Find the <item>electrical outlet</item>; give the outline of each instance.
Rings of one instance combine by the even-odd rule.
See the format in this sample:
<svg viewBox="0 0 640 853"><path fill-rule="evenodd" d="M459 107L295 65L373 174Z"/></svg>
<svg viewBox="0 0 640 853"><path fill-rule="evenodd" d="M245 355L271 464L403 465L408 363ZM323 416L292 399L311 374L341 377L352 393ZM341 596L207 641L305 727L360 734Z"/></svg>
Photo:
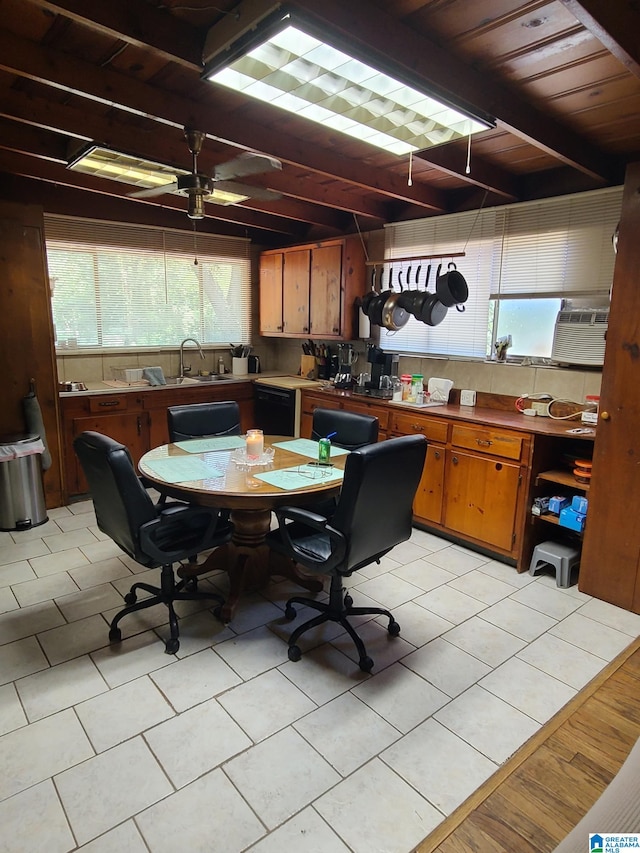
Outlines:
<svg viewBox="0 0 640 853"><path fill-rule="evenodd" d="M476 390L462 390L460 397L460 404L467 406L475 406L476 402Z"/></svg>

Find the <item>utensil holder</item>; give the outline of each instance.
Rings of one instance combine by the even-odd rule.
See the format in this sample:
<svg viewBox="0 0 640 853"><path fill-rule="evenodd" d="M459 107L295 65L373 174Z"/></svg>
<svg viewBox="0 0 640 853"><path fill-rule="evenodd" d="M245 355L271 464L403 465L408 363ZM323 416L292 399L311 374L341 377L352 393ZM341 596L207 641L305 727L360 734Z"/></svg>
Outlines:
<svg viewBox="0 0 640 853"><path fill-rule="evenodd" d="M237 375L244 375L248 374L248 357L241 358L239 357L232 357L232 374Z"/></svg>

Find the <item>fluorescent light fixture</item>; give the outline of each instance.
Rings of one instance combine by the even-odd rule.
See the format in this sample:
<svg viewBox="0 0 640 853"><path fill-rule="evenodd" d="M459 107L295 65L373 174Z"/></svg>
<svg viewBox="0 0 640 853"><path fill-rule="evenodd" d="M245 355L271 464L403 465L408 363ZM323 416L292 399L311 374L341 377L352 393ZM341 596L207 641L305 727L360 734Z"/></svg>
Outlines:
<svg viewBox="0 0 640 853"><path fill-rule="evenodd" d="M419 90L334 47L299 27L290 13L282 12L276 15L275 27L272 18L245 31L237 44L227 43L211 53L203 76L213 82L301 116L400 156L470 135L489 128L491 124ZM212 48L216 27L209 32L207 47ZM260 32L263 23L267 32Z"/></svg>
<svg viewBox="0 0 640 853"><path fill-rule="evenodd" d="M81 152L68 165L69 169L94 176L119 181L143 189L150 189L174 183L177 175L190 175L189 170L179 169L92 144L90 147ZM213 193L204 195L205 201L225 206L236 204L247 200L249 196L219 189L214 186Z"/></svg>
<svg viewBox="0 0 640 853"><path fill-rule="evenodd" d="M69 169L94 176L106 178L142 188L153 188L174 182L176 175L190 173L187 171L178 169L112 150L97 145L93 145L82 152L67 165Z"/></svg>

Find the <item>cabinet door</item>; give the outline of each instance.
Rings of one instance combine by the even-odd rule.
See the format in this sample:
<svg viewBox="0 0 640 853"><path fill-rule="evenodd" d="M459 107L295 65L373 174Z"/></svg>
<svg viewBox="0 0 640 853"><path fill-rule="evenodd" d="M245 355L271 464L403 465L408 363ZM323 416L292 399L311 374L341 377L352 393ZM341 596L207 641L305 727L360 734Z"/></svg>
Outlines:
<svg viewBox="0 0 640 853"><path fill-rule="evenodd" d="M309 312L310 316L310 333L315 336L332 337L341 336L341 288L342 266L342 244L336 244L313 249L311 259Z"/></svg>
<svg viewBox="0 0 640 853"><path fill-rule="evenodd" d="M283 332L283 254L262 255L260 262L260 329L262 333Z"/></svg>
<svg viewBox="0 0 640 853"><path fill-rule="evenodd" d="M520 477L519 466L513 463L498 461L477 455L448 450L446 461L446 486L443 523L450 530L464 534L489 545L511 552L514 546L514 535Z"/></svg>
<svg viewBox="0 0 640 853"><path fill-rule="evenodd" d="M149 445L148 413L124 413L105 416L100 415L74 418L72 422L73 438L85 431L96 431L124 444L129 449L135 465L148 449ZM80 494L88 492L88 485L78 461L74 453L75 473L75 484L69 483L69 491L73 494Z"/></svg>
<svg viewBox="0 0 640 853"><path fill-rule="evenodd" d="M304 335L309 334L309 295L311 250L306 250L289 251L284 255L283 274L283 308L284 332L289 335Z"/></svg>
<svg viewBox="0 0 640 853"><path fill-rule="evenodd" d="M445 450L443 446L428 444L427 453L422 475L414 500L413 509L414 516L419 519L437 524L441 524L445 463Z"/></svg>

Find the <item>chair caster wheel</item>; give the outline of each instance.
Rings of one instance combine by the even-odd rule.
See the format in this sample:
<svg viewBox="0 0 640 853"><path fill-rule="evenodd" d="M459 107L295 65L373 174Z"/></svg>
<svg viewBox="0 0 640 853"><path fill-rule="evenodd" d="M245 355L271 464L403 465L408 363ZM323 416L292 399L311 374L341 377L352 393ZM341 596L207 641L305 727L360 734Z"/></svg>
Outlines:
<svg viewBox="0 0 640 853"><path fill-rule="evenodd" d="M390 636L398 636L401 629L399 623L392 619L388 627L388 632Z"/></svg>
<svg viewBox="0 0 640 853"><path fill-rule="evenodd" d="M370 657L366 656L360 659L359 664L360 669L364 672L369 672L373 669L374 661Z"/></svg>
<svg viewBox="0 0 640 853"><path fill-rule="evenodd" d="M285 609L285 615L286 619L290 621L294 619L296 615L296 611L294 607L290 605L287 605Z"/></svg>
<svg viewBox="0 0 640 853"><path fill-rule="evenodd" d="M135 592L128 592L124 597L124 601L126 605L130 605L135 604L137 600L137 596Z"/></svg>
<svg viewBox="0 0 640 853"><path fill-rule="evenodd" d="M346 608L350 608L353 604L353 600L350 594L346 593L344 597L344 604Z"/></svg>
<svg viewBox="0 0 640 853"><path fill-rule="evenodd" d="M178 639L172 638L167 640L165 644L165 654L175 654L179 650L180 644Z"/></svg>
<svg viewBox="0 0 640 853"><path fill-rule="evenodd" d="M298 662L301 658L301 650L297 645L293 645L288 648L288 657L290 661L294 662Z"/></svg>
<svg viewBox="0 0 640 853"><path fill-rule="evenodd" d="M109 638L110 642L121 642L121 630L118 628L112 628L109 632Z"/></svg>

